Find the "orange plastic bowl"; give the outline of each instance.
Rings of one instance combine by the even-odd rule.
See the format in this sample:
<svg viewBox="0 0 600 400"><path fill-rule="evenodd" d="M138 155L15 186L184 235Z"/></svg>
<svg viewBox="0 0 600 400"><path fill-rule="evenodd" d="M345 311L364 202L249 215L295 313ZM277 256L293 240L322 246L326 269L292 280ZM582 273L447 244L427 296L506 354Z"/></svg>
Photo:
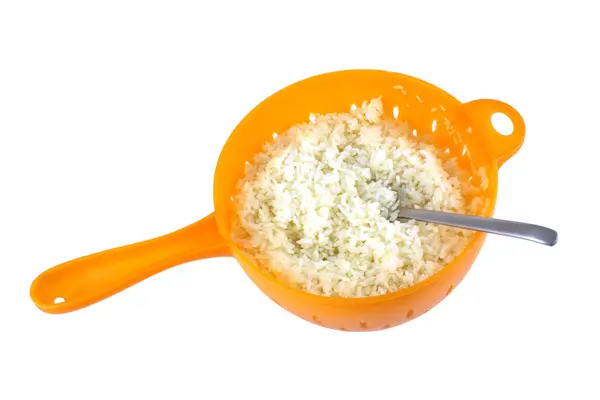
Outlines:
<svg viewBox="0 0 600 400"><path fill-rule="evenodd" d="M270 276L253 263L252 258L231 241L230 229L234 210L231 199L237 182L243 177L245 162L252 159L274 132L282 132L294 124L306 121L311 113L347 112L352 104L360 105L363 101L382 96L386 116L392 119L395 106L399 117L436 146L457 158L460 166L472 173L469 177L475 185L481 185L485 206L479 215L492 216L496 200L498 168L518 151L524 140L525 128L523 119L515 109L500 101L484 99L463 103L431 84L403 74L377 70L346 70L319 75L295 83L270 96L251 111L235 128L222 150L215 173L214 188L215 212L188 227L158 238L82 257L51 268L36 278L32 284L30 294L37 307L48 313L66 313L91 305L165 269L198 259L222 256L234 256L246 273L263 292L283 308L305 320L324 327L348 331L371 331L393 327L420 316L443 300L459 283L471 267L485 240L485 233L475 233L468 246L456 259L435 275L409 288L385 295L365 298L332 298L311 294L292 288ZM505 114L511 119L514 128L512 134L504 137L493 128L490 117L497 112ZM433 120L437 122L435 132L431 132Z"/></svg>

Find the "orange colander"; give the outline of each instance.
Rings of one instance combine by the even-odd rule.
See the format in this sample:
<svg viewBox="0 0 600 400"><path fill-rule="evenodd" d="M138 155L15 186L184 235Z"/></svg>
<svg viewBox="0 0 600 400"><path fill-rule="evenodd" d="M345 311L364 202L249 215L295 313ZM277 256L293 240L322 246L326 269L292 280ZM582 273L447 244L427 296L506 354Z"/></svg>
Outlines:
<svg viewBox="0 0 600 400"><path fill-rule="evenodd" d="M65 313L83 308L106 298L168 268L198 259L222 256L233 256L256 285L278 305L309 322L330 328L349 331L368 331L389 328L415 318L429 310L445 298L462 279L470 268L484 242L485 233L475 233L466 249L441 271L414 286L386 295L364 298L331 298L308 293L290 287L260 270L249 255L232 243L230 233L233 215L232 197L238 180L242 178L246 161L250 160L276 132L282 132L294 124L306 121L311 113L347 112L352 104L360 105L363 101L382 96L386 117L401 119L409 123L416 133L451 157L455 157L460 167L469 173L459 179L467 179L481 191L477 196L481 205L476 214L492 217L496 199L498 168L518 151L524 140L525 128L523 119L515 109L500 101L484 99L463 103L431 84L403 74L377 70L346 70L315 76L295 83L270 96L251 111L237 126L224 146L216 168L214 184L214 212L203 219L175 232L150 240L93 254L58 265L39 275L31 285L30 295L37 307L48 313ZM498 112L510 117L514 128L512 134L503 136L492 127L491 116Z"/></svg>

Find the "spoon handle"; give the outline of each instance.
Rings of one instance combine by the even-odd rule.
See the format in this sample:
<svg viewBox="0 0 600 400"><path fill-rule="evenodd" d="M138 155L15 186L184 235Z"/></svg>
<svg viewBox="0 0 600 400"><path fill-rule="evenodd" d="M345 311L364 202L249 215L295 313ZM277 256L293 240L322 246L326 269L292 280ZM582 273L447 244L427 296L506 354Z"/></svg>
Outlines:
<svg viewBox="0 0 600 400"><path fill-rule="evenodd" d="M519 222L459 214L420 209L406 208L402 207L398 209L399 213L398 218L405 218L451 226L517 238L531 241L549 246L553 246L557 243L558 235L556 231L542 226Z"/></svg>

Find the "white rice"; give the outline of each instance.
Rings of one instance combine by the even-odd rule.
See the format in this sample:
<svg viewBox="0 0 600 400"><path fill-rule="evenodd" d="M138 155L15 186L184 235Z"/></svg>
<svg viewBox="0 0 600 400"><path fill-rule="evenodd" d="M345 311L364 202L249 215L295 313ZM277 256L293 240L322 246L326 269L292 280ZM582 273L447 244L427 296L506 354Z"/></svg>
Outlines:
<svg viewBox="0 0 600 400"><path fill-rule="evenodd" d="M349 113L316 115L313 121L294 126L267 144L246 169L245 177L238 183L238 193L234 200L237 212L234 224L234 240L253 256L261 267L288 284L311 293L327 296L358 297L381 295L408 287L436 273L465 248L471 232L449 227L410 220L388 221L399 192L402 206L454 212L465 212L460 182L446 171L436 149L413 139L409 127L403 123L383 119L382 99L374 99Z"/></svg>

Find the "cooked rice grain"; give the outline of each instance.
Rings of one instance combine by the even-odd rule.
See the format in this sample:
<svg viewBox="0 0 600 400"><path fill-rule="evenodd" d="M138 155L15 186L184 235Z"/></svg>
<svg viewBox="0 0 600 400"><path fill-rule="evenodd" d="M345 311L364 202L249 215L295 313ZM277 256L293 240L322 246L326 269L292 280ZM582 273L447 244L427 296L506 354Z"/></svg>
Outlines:
<svg viewBox="0 0 600 400"><path fill-rule="evenodd" d="M254 257L260 266L288 284L311 293L328 296L361 297L380 295L408 287L436 273L466 247L471 231L411 220L389 221L390 213L399 193L402 206L463 213L464 207L460 181L446 172L436 149L411 138L409 127L404 123L383 119L383 105L381 99L374 99L349 113L317 115L310 122L296 125L267 144L246 169L245 177L238 184L238 194L234 199L237 212L234 224L234 241Z"/></svg>

